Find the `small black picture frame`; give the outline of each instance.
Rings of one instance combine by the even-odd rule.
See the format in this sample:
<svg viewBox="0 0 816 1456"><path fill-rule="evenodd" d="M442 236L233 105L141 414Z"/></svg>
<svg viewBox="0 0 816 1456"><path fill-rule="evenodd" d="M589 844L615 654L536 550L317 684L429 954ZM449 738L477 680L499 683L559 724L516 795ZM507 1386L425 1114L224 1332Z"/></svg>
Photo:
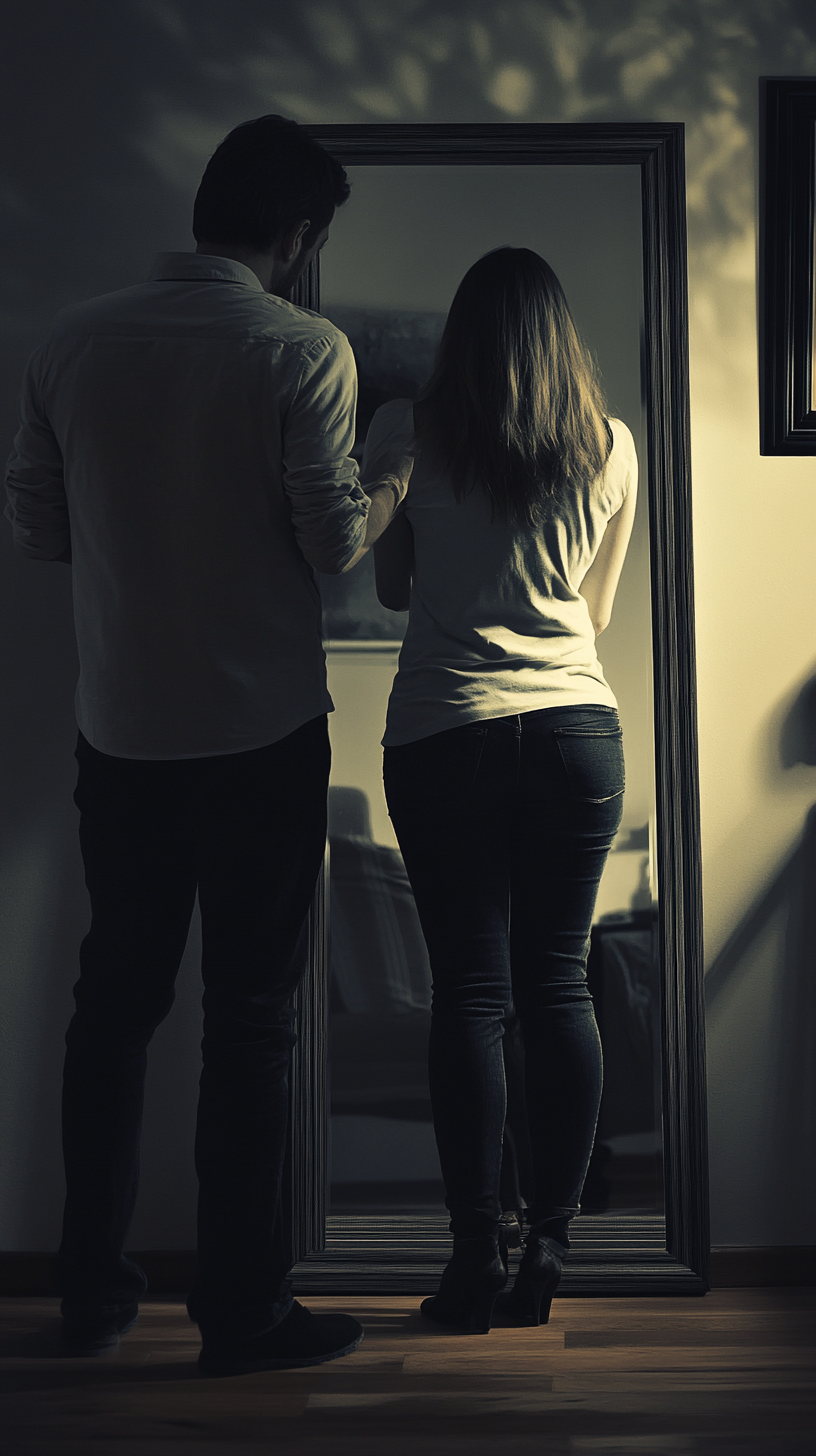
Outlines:
<svg viewBox="0 0 816 1456"><path fill-rule="evenodd" d="M816 77L760 77L759 339L760 419L760 453L764 455L816 455Z"/></svg>

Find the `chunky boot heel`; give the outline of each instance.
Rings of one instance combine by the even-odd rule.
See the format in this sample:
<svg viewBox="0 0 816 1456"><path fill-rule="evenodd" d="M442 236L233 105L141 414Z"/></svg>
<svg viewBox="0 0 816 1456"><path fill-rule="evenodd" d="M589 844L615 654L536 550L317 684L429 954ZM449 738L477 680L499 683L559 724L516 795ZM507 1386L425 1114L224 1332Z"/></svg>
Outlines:
<svg viewBox="0 0 816 1456"><path fill-rule="evenodd" d="M424 1300L420 1307L422 1315L438 1323L451 1326L470 1333L487 1333L490 1328L494 1303L507 1281L507 1272L501 1257L497 1239L486 1236L472 1239L455 1238L453 1256L443 1272L438 1293Z"/></svg>
<svg viewBox="0 0 816 1456"><path fill-rule="evenodd" d="M521 1319L535 1327L548 1323L554 1291L557 1284L559 1275L538 1279L534 1277L524 1278L519 1271L514 1288L507 1297L508 1303L502 1307L510 1309Z"/></svg>
<svg viewBox="0 0 816 1456"><path fill-rule="evenodd" d="M528 1239L512 1290L500 1296L499 1304L502 1314L509 1316L521 1323L537 1326L548 1323L552 1301L561 1277L563 1248L553 1240L546 1238L539 1239L532 1235Z"/></svg>

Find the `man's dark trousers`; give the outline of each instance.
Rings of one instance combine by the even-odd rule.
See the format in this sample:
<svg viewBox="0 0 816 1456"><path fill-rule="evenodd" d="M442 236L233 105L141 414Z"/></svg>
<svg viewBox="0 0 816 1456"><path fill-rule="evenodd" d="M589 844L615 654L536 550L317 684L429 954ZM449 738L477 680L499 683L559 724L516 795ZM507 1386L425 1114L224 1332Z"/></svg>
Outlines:
<svg viewBox="0 0 816 1456"><path fill-rule="evenodd" d="M199 1186L198 1230L199 1282L189 1306L206 1337L236 1339L262 1333L284 1318L291 1304L277 1216L288 1110L288 1075L294 1041L292 995L303 969L302 932L324 851L330 751L325 713L274 744L250 751L182 760L133 760L101 754L80 735L77 749L81 847L92 912L91 928L81 947L75 1013L67 1034L63 1102L63 1135L67 1191L60 1264L66 1315L127 1308L145 1290L144 1273L122 1255L136 1199L147 1043L170 1008L197 892L201 911L204 1038L195 1152Z"/></svg>

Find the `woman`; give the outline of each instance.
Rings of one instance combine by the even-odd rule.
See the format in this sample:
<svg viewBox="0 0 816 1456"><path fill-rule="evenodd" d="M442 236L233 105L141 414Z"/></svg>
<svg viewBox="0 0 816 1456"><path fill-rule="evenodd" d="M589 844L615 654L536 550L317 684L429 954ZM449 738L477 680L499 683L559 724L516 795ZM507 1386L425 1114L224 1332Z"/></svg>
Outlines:
<svg viewBox="0 0 816 1456"><path fill-rule="evenodd" d="M624 765L616 702L596 656L595 639L609 620L634 517L637 468L632 436L623 422L607 418L591 359L578 337L561 287L549 264L528 249L502 248L480 259L466 275L451 306L431 379L417 405L395 400L377 412L369 436L363 474L416 431L415 464L404 506L374 550L380 602L410 616L389 705L383 773L389 809L413 889L433 971L433 1011L429 1053L430 1093L454 1247L436 1296L423 1302L422 1313L439 1322L484 1333L507 1275L506 1252L500 1245L499 1183L506 1101L502 1049L503 1017L512 999L524 1035L526 1104L534 1169L534 1195L525 1250L507 1308L521 1319L546 1322L592 1149L602 1085L601 1048L584 970L597 888L622 812Z"/></svg>

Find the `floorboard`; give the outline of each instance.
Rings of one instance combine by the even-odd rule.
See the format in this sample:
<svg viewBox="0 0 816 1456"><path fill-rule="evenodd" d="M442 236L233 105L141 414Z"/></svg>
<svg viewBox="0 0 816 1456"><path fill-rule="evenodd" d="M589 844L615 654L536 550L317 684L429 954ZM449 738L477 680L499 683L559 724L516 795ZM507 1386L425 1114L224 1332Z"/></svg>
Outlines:
<svg viewBox="0 0 816 1456"><path fill-rule="evenodd" d="M360 1318L367 1332L363 1345L352 1356L316 1368L216 1380L200 1378L195 1364L199 1340L180 1300L146 1300L138 1324L112 1355L89 1360L62 1357L56 1299L0 1299L0 1418L5 1456L228 1456L275 1451L276 1456L504 1456L566 1456L589 1451L611 1456L659 1456L663 1453L694 1453L698 1456L815 1456L816 1440L816 1291L792 1289L716 1290L702 1299L556 1299L549 1326L538 1330L495 1327L487 1336L452 1335L423 1321L413 1296L309 1298L313 1310L345 1309Z"/></svg>

